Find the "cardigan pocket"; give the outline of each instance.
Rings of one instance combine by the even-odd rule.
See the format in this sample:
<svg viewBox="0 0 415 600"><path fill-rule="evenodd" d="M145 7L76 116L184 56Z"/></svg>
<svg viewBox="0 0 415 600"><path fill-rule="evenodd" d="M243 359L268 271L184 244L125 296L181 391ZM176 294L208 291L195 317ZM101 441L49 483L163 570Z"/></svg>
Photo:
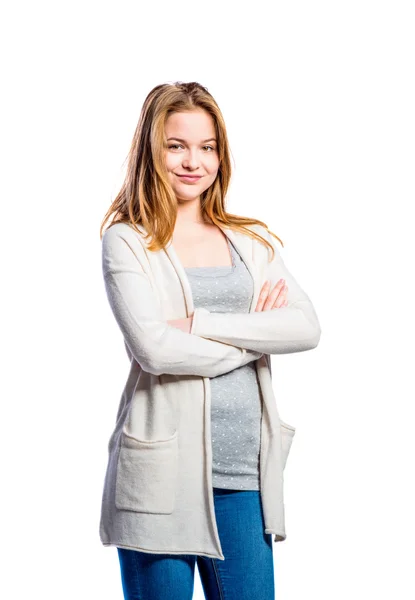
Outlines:
<svg viewBox="0 0 415 600"><path fill-rule="evenodd" d="M115 489L115 504L118 509L157 514L171 514L174 508L178 473L178 429L170 438L155 441L141 440L128 433L123 429L117 464L117 469Z"/></svg>
<svg viewBox="0 0 415 600"><path fill-rule="evenodd" d="M292 444L293 438L295 434L295 428L287 423L283 422L280 418L281 439L282 445L282 465L284 470L290 449Z"/></svg>

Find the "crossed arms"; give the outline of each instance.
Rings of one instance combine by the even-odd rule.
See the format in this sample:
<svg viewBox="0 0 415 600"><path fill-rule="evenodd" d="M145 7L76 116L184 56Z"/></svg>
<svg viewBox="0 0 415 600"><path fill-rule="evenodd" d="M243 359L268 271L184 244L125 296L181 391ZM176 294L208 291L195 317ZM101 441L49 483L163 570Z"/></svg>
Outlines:
<svg viewBox="0 0 415 600"><path fill-rule="evenodd" d="M300 352L316 347L320 338L321 331L318 319L310 299L286 268L272 237L267 234L276 254L268 267L267 277L273 286L280 278L285 278L288 288L287 298L288 306L260 312L246 313L212 313L204 308L195 308L190 334L186 333L164 321L150 281L132 248L132 239L127 230L114 225L105 231L102 240L102 267L107 296L114 316L133 357L145 371L158 375L165 373L180 375L193 375L214 377L232 370L259 358L263 353L270 354Z"/></svg>

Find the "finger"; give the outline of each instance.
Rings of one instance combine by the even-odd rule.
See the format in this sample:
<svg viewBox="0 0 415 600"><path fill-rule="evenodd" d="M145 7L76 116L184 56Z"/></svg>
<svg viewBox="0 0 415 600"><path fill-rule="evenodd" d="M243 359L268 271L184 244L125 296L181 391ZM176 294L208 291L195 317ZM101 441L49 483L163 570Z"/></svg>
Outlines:
<svg viewBox="0 0 415 600"><path fill-rule="evenodd" d="M268 310L272 309L280 293L284 287L285 282L281 280L274 286L274 287L264 304L263 310Z"/></svg>
<svg viewBox="0 0 415 600"><path fill-rule="evenodd" d="M280 291L280 292L274 303L273 308L280 308L285 305L286 301L288 304L287 299L288 288L286 284L285 284Z"/></svg>
<svg viewBox="0 0 415 600"><path fill-rule="evenodd" d="M265 302L268 297L270 285L270 281L266 280L263 285L260 292L255 310L256 311L262 311Z"/></svg>
<svg viewBox="0 0 415 600"><path fill-rule="evenodd" d="M265 302L268 297L271 283L270 280L266 280L263 285L260 292L258 299L256 309L254 310L258 311L262 311Z"/></svg>
<svg viewBox="0 0 415 600"><path fill-rule="evenodd" d="M280 306L279 308L285 307L288 306L288 300L285 300Z"/></svg>

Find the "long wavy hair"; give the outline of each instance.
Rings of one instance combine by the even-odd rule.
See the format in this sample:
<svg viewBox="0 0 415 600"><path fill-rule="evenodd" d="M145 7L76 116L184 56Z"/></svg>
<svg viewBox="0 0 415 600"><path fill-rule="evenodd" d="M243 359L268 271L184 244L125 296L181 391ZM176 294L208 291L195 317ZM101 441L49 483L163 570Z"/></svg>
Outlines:
<svg viewBox="0 0 415 600"><path fill-rule="evenodd" d="M157 85L151 90L145 99L127 158L128 162L124 181L119 192L106 213L100 228L100 239L102 239L104 226L111 219L110 226L118 222L128 223L141 235L135 225L141 225L151 239L147 247L151 252L163 249L173 236L177 213L177 200L168 178L164 155L166 141L164 127L168 116L173 113L203 109L213 117L218 143L219 167L217 176L213 184L200 195L202 216L205 221L218 226L224 226L244 233L268 246L274 256L274 250L269 242L247 226L252 225L261 225L284 246L282 240L275 234L270 231L265 223L257 219L235 215L226 211L225 202L231 176L230 150L224 118L215 100L205 87L196 82L176 82Z"/></svg>

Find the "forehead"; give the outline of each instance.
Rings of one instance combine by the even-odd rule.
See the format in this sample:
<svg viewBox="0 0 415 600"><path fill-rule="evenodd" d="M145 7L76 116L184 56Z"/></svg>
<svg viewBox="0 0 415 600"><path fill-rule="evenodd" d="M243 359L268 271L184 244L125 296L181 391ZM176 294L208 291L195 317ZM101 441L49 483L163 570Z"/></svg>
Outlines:
<svg viewBox="0 0 415 600"><path fill-rule="evenodd" d="M189 112L176 112L171 114L167 119L165 125L165 131L167 138L176 135L181 138L188 140L211 137L215 137L215 131L214 120L210 114L203 110L197 110Z"/></svg>

